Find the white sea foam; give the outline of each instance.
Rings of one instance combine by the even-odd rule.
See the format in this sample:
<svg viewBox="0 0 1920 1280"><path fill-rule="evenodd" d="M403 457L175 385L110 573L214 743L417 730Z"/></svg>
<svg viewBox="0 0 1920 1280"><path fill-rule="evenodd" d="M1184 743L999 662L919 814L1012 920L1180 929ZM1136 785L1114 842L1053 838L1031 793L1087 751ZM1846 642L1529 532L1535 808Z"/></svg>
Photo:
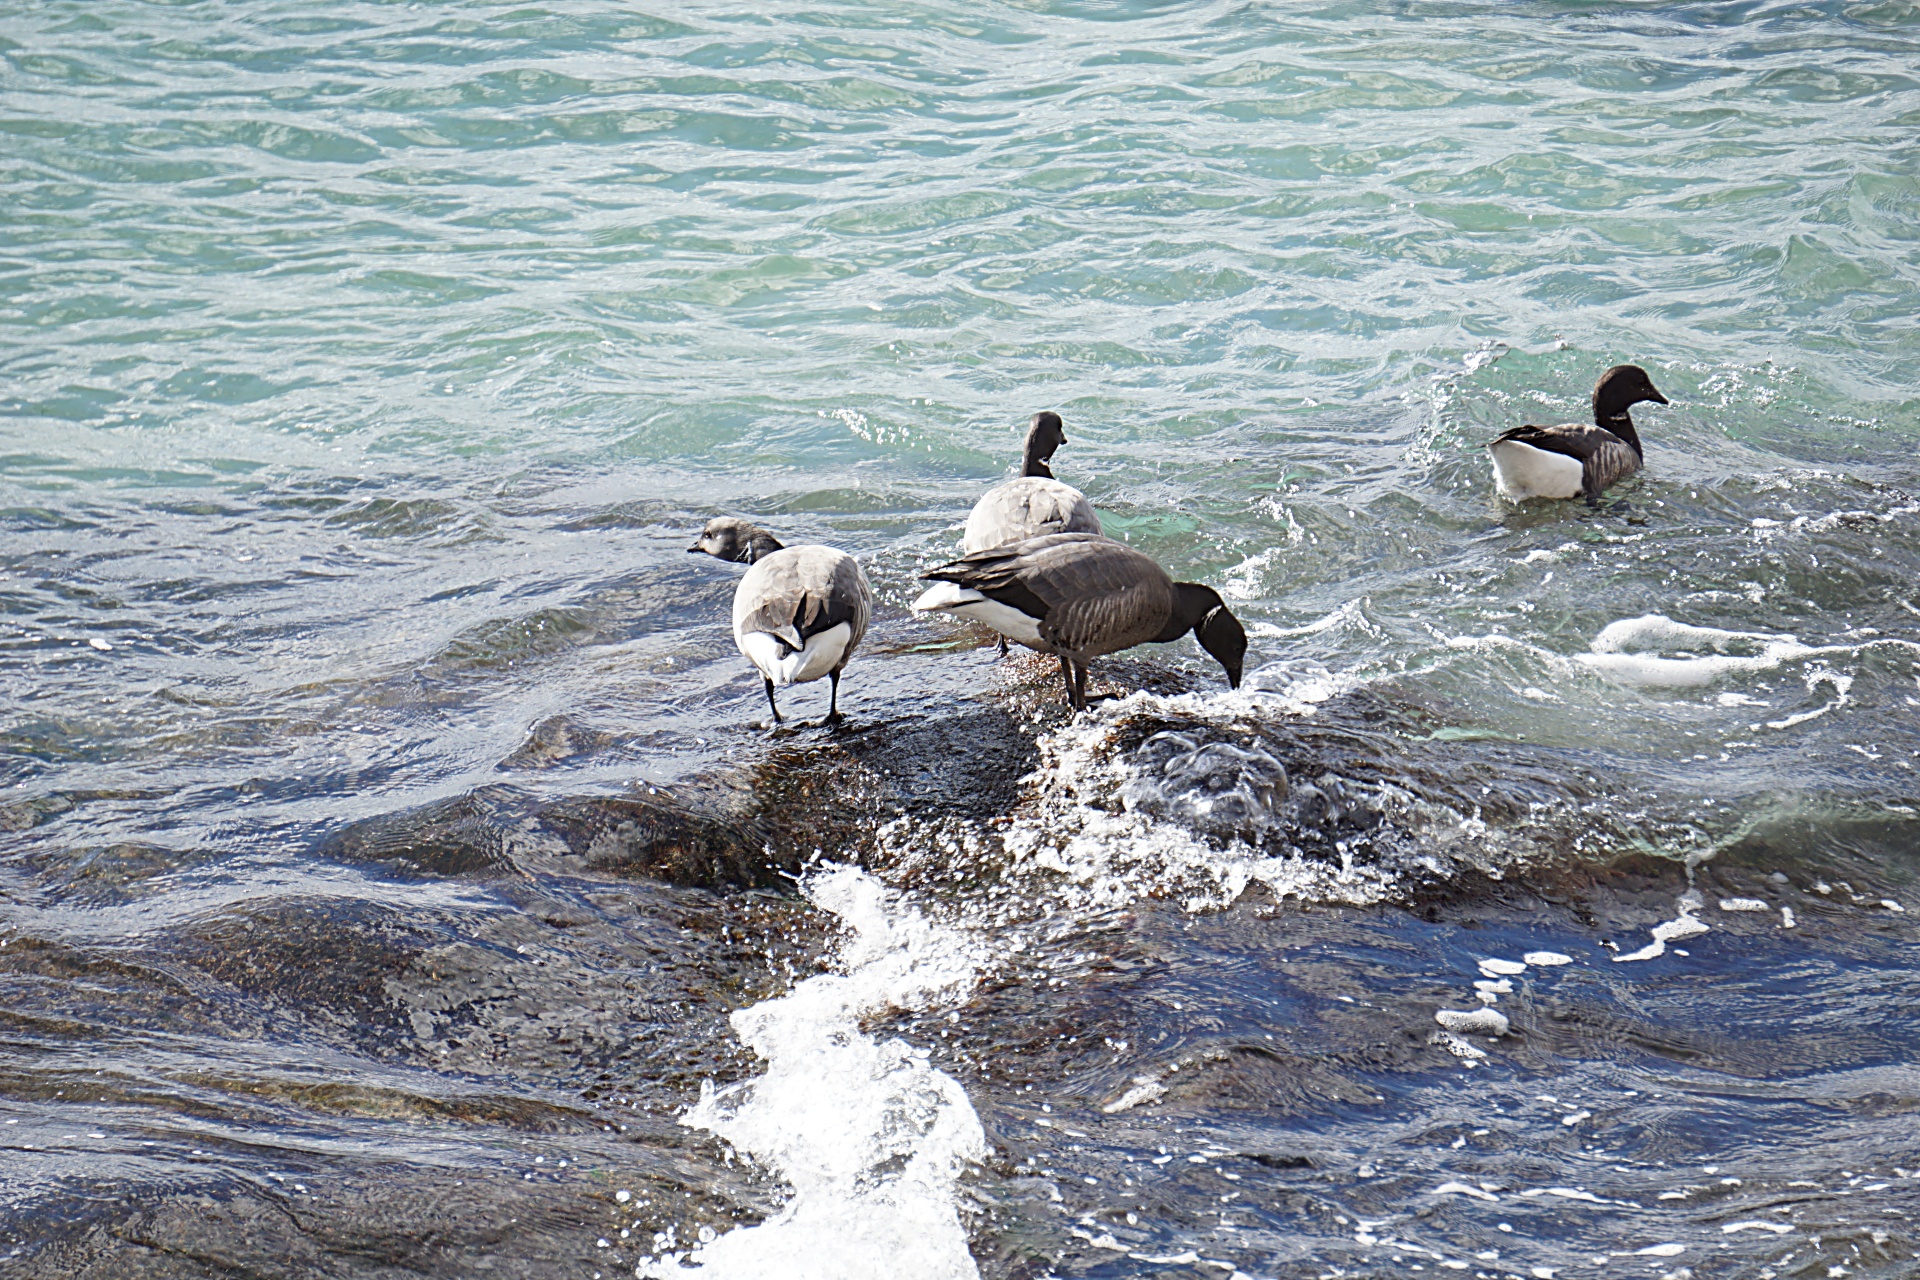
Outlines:
<svg viewBox="0 0 1920 1280"><path fill-rule="evenodd" d="M1225 906L1257 881L1277 895L1364 904L1380 901L1393 890L1393 874L1376 867L1269 854L1248 841L1278 822L1291 785L1281 764L1262 749L1213 741L1208 734L1277 710L1310 715L1313 707L1281 697L1245 692L1164 696L1141 692L1107 703L1036 740L1042 763L1030 780L1036 802L1016 818L1002 837L1015 869L1053 873L1056 898L1069 911L1119 908L1145 896L1174 897L1191 911ZM1119 746L1124 724L1139 715L1192 727L1153 735L1131 759Z"/></svg>
<svg viewBox="0 0 1920 1280"><path fill-rule="evenodd" d="M1730 674L1752 673L1774 669L1790 660L1820 652L1789 635L1733 631L1682 624L1661 614L1610 622L1590 643L1590 653L1577 655L1575 660L1621 683L1649 687L1692 687L1705 685ZM1646 649L1713 649L1712 656L1661 657L1646 653ZM1732 647L1758 648L1758 653L1730 654L1725 651Z"/></svg>
<svg viewBox="0 0 1920 1280"><path fill-rule="evenodd" d="M1648 960L1664 955L1668 942L1681 941L1708 932L1710 927L1696 918L1692 912L1696 908L1686 908L1674 919L1655 925L1651 930L1653 942L1635 952L1615 955L1613 959L1615 963Z"/></svg>
<svg viewBox="0 0 1920 1280"><path fill-rule="evenodd" d="M1790 635L1727 630L1683 624L1656 614L1610 622L1591 640L1588 653L1574 655L1574 661L1622 684L1652 688L1682 688L1704 686L1727 676L1767 672L1792 662L1838 655L1857 656L1869 649L1886 646L1920 652L1920 645L1892 636L1852 644L1809 646ZM1783 730L1845 705L1853 676L1831 670L1824 662L1810 664L1804 680L1810 693L1824 683L1835 690L1835 700L1819 708L1767 722L1767 727ZM1763 705L1737 696L1720 698L1722 705ZM1680 656L1663 656L1651 651L1680 649Z"/></svg>
<svg viewBox="0 0 1920 1280"><path fill-rule="evenodd" d="M904 1275L940 1280L970 1280L977 1276L956 1207L955 1184L965 1165L986 1156L985 1134L961 1085L929 1064L926 1053L897 1039L877 1040L860 1030L861 1017L890 1007L912 1009L958 998L971 988L984 957L965 933L931 922L868 874L845 866L814 872L803 887L816 904L838 916L852 932L839 954L842 971L809 978L784 995L734 1013L735 1032L768 1064L763 1076L719 1091L708 1084L682 1123L713 1132L788 1183L793 1195L778 1213L758 1225L738 1228L698 1248L641 1265L638 1276L697 1276L728 1280L885 1280Z"/></svg>

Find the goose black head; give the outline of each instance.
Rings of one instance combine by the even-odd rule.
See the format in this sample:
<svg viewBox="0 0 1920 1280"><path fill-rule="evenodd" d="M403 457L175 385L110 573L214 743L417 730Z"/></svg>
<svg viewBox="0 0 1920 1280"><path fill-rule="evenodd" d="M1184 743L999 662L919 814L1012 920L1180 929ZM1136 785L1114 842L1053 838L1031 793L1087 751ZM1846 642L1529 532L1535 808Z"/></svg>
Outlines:
<svg viewBox="0 0 1920 1280"><path fill-rule="evenodd" d="M1190 627L1201 647L1217 660L1225 669L1231 688L1237 689L1241 681L1248 642L1243 626L1227 608L1215 589L1199 584L1176 583L1175 623Z"/></svg>
<svg viewBox="0 0 1920 1280"><path fill-rule="evenodd" d="M691 553L705 553L725 561L751 564L783 547L769 532L742 520L722 516L710 521L695 544L687 549Z"/></svg>
<svg viewBox="0 0 1920 1280"><path fill-rule="evenodd" d="M1066 439L1061 416L1051 411L1041 411L1032 416L1025 443L1023 475L1051 478L1052 474L1047 462Z"/></svg>
<svg viewBox="0 0 1920 1280"><path fill-rule="evenodd" d="M1618 365L1606 370L1597 382L1593 394L1593 408L1596 422L1604 424L1608 420L1625 416L1633 404L1651 402L1663 405L1669 404L1668 399L1656 389L1646 371L1638 365Z"/></svg>

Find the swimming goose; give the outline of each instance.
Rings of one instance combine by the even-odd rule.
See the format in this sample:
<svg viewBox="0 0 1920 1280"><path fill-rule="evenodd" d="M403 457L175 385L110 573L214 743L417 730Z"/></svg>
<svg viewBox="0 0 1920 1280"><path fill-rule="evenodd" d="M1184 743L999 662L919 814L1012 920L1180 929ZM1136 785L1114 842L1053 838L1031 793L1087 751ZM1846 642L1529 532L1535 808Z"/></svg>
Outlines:
<svg viewBox="0 0 1920 1280"><path fill-rule="evenodd" d="M1031 649L1058 655L1071 706L1084 710L1088 660L1148 642L1170 643L1191 630L1203 648L1224 666L1231 688L1239 685L1247 642L1244 630L1214 589L1195 583L1175 583L1150 557L1123 544L1092 533L1052 534L970 554L920 576L936 583L914 602L916 611L939 611L983 623Z"/></svg>
<svg viewBox="0 0 1920 1280"><path fill-rule="evenodd" d="M720 518L710 521L690 551L751 565L735 591L732 615L735 640L740 651L761 674L775 723L782 722L774 690L827 677L832 683L830 710L823 723L838 723L837 695L839 676L866 631L872 608L872 592L865 575L850 555L822 545L786 548L766 531L740 519Z"/></svg>
<svg viewBox="0 0 1920 1280"><path fill-rule="evenodd" d="M1604 490L1640 469L1644 452L1628 411L1632 405L1647 400L1664 406L1670 402L1654 387L1647 372L1637 365L1618 365L1607 370L1596 384L1592 399L1595 425L1521 426L1505 432L1489 445L1499 494L1517 501L1539 498L1570 498L1583 495L1594 504Z"/></svg>
<svg viewBox="0 0 1920 1280"><path fill-rule="evenodd" d="M1085 496L1078 490L1053 478L1048 461L1066 438L1061 417L1049 410L1033 414L1025 443L1022 476L993 488L976 503L963 530L962 551L967 554L1051 533L1101 533L1100 521Z"/></svg>

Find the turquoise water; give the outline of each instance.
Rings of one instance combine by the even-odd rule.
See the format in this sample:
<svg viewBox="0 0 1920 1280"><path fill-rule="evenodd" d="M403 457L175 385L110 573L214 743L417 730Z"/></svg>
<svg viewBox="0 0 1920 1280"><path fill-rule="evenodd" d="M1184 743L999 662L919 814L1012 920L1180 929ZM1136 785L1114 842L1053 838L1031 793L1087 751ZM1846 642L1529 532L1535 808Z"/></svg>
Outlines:
<svg viewBox="0 0 1920 1280"><path fill-rule="evenodd" d="M842 706L872 724L932 721L996 685L995 657L906 612L920 568L950 554L971 501L1013 465L1028 414L1054 408L1068 424L1055 472L1090 495L1110 533L1225 591L1254 634L1249 698L1193 712L1216 733L1282 734L1307 705L1337 724L1373 725L1377 698L1408 755L1374 774L1433 801L1375 887L1391 901L1413 872L1738 855L1898 901L1913 872L1920 639L1920 10L1910 3L864 4L646 9L627 4L173 3L0 3L0 827L0 926L31 942L0 964L24 1029L1 1050L0 1109L51 1130L174 1111L233 1120L254 1055L436 1101L471 1087L573 1107L590 1076L580 1049L461 1059L431 1024L447 1011L400 978L305 997L251 985L195 948L269 917L351 969L356 947L285 913L435 920L425 953L534 910L506 889L456 880L399 886L328 853L350 823L499 786L550 799L701 782L764 753L759 698L724 630L731 573L684 552L707 517L733 513L859 554L882 602ZM1649 465L1602 508L1505 506L1492 495L1483 442L1518 422L1580 419L1601 368L1638 361L1673 402L1638 414ZM203 1131L167 1130L159 1166L109 1150L0 1168L8 1240L55 1275L81 1186L253 1185L279 1156L231 1150L208 1183L182 1174ZM1887 912L1831 929L1833 1008L1869 1025L1884 1018L1913 941ZM1027 1226L973 1225L971 1254L988 1274L1152 1274L1153 1264ZM436 1135L395 1137L385 1102L330 1109L295 1091L278 1120L313 1150L402 1150L421 1169ZM674 1151L700 1076L754 1067L718 1020L683 1065L621 1068ZM210 1003L193 1027L144 1021L147 995L82 1018L99 964L151 965ZM596 1231L556 1189L535 1262L481 1239L454 1261L590 1272ZM1285 1215L1230 1262L1260 1277L1401 1264L1327 1252ZM1174 871L1120 846L1140 833L1102 836L1120 901L1171 902L1220 869ZM1522 1222L1537 1264L1569 1274L1632 1241ZM683 962L712 969L736 1006L771 994L786 971L714 944ZM1072 768L1121 766L1053 725L1064 764L1034 804L1079 831ZM79 1121L60 1110L82 1059L138 1078ZM1218 1257L1180 1202L1131 1253ZM1041 1025L1094 1023L1042 994L996 1015L1010 1043ZM1782 996L1798 962L1719 954L1701 963ZM1872 1051L1851 1040L1795 1069L1850 1072L1909 1053L1899 1036ZM528 1007L589 1003L603 971L556 943L576 966ZM1218 671L1185 642L1145 660L1211 691ZM1752 1231L1714 1276L1786 1269ZM971 869L915 886L966 923ZM994 1134L1006 1098L949 1062ZM1796 1265L1899 1268L1804 1242ZM1775 1152L1784 1176L1833 1139L1811 1129ZM1672 1022L1714 1025L1713 993L1687 988ZM1352 890L1266 877L1296 899ZM621 918L598 944L620 950L644 924ZM572 742L529 773L525 743ZM746 1191L720 1227L769 1212ZM595 1032L641 1043L653 1021ZM390 1019L390 1039L333 1032ZM1114 1141L1151 1153L1173 1130Z"/></svg>

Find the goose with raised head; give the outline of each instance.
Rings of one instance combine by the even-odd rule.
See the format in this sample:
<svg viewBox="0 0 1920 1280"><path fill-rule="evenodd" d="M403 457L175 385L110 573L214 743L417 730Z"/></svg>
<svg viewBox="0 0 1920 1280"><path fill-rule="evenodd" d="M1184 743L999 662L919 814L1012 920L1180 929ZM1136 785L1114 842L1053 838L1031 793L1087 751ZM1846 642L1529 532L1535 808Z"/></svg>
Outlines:
<svg viewBox="0 0 1920 1280"><path fill-rule="evenodd" d="M839 676L866 632L872 609L872 589L856 561L844 552L820 544L787 548L765 530L739 519L721 518L710 521L689 551L751 566L736 589L731 617L737 647L762 677L775 724L783 722L774 690L827 677L833 685L829 712L823 723L838 723L837 697Z"/></svg>
<svg viewBox="0 0 1920 1280"><path fill-rule="evenodd" d="M1505 432L1489 445L1498 493L1517 502L1541 497L1559 499L1584 496L1590 504L1597 504L1601 492L1642 468L1644 454L1629 411L1637 402L1670 403L1654 386L1647 372L1637 365L1620 365L1607 369L1596 383L1592 399L1594 424L1526 425Z"/></svg>
<svg viewBox="0 0 1920 1280"><path fill-rule="evenodd" d="M1082 492L1054 478L1048 462L1066 438L1061 417L1051 410L1033 414L1025 441L1022 476L990 489L975 505L963 529L962 550L966 554L1053 533L1101 533L1100 521Z"/></svg>
<svg viewBox="0 0 1920 1280"><path fill-rule="evenodd" d="M1214 589L1196 583L1175 583L1153 559L1124 544L1092 533L1050 534L970 554L920 576L935 583L914 602L915 611L937 611L979 622L1036 651L1058 655L1071 706L1085 709L1088 661L1148 642L1168 643L1192 631L1202 647L1224 667L1231 688L1239 688L1247 645L1245 631Z"/></svg>

